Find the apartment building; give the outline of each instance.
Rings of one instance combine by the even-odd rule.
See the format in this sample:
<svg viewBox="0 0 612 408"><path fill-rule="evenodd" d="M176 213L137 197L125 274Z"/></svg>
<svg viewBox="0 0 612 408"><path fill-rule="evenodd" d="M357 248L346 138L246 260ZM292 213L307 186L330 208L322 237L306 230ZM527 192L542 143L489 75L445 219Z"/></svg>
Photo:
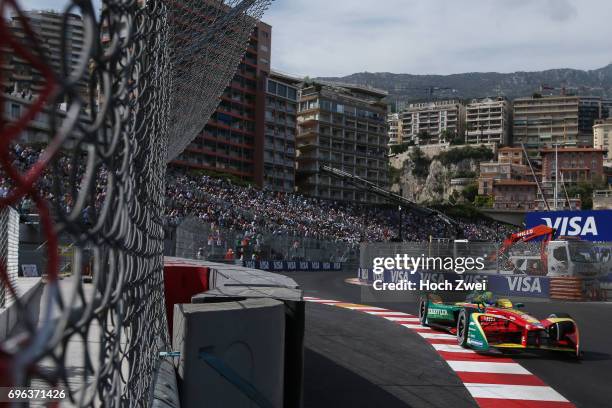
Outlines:
<svg viewBox="0 0 612 408"><path fill-rule="evenodd" d="M608 118L608 108L601 97L593 96L581 96L579 103L579 129L580 137L590 141L589 146L593 146L593 127L596 121Z"/></svg>
<svg viewBox="0 0 612 408"><path fill-rule="evenodd" d="M389 142L389 146L401 144L403 143L402 136L402 123L398 113L389 113L387 116L388 138Z"/></svg>
<svg viewBox="0 0 612 408"><path fill-rule="evenodd" d="M519 147L503 147L498 149L498 163L511 163L519 165L524 165L526 162L523 150Z"/></svg>
<svg viewBox="0 0 612 408"><path fill-rule="evenodd" d="M230 174L260 186L264 185L264 142L265 124L266 80L270 72L271 48L271 26L260 21L251 34L246 51L231 82L222 95L218 107L203 130L181 154L172 162L173 166L184 169L200 169Z"/></svg>
<svg viewBox="0 0 612 408"><path fill-rule="evenodd" d="M465 119L465 107L457 100L444 100L440 101L417 103L412 103L405 110L400 113L400 119L402 123L402 134L403 142L407 142L412 141L416 144L432 144L444 142L449 142L451 138L463 135Z"/></svg>
<svg viewBox="0 0 612 408"><path fill-rule="evenodd" d="M263 157L264 164L263 175L263 188L276 191L294 192L295 184L295 142L297 126L298 86L302 79L272 71L266 79L265 124L264 152Z"/></svg>
<svg viewBox="0 0 612 408"><path fill-rule="evenodd" d="M529 168L524 162L521 149L517 148L505 147L498 150L498 156L496 161L484 162L480 162L480 175L478 179L479 195L493 195L493 187L495 183L503 180L522 181L534 181Z"/></svg>
<svg viewBox="0 0 612 408"><path fill-rule="evenodd" d="M605 150L604 157L604 167L612 167L612 119L607 119L605 120L600 120L596 121L593 127L594 143L593 147L599 149Z"/></svg>
<svg viewBox="0 0 612 408"><path fill-rule="evenodd" d="M493 208L498 210L515 211L527 211L535 209L537 206L536 200L537 196L537 185L535 181L523 180L503 179L505 180L494 180L492 187L492 194L494 198Z"/></svg>
<svg viewBox="0 0 612 408"><path fill-rule="evenodd" d="M350 183L319 172L320 165L328 165L368 180L383 188L388 188L387 149L388 142L387 125L387 107L383 100L387 93L373 88L346 84L333 84L315 81L305 84L301 90L298 115L297 156L296 184L299 192L313 197L361 203L382 203L384 200L377 196L357 189Z"/></svg>
<svg viewBox="0 0 612 408"><path fill-rule="evenodd" d="M505 97L498 97L496 98L486 98L473 100L466 105L466 122L465 140L466 144L488 144L507 145L510 140L511 121L510 123L511 106Z"/></svg>
<svg viewBox="0 0 612 408"><path fill-rule="evenodd" d="M68 58L69 65L73 69L79 64L79 60L83 51L84 39L84 24L81 16L74 13L63 14L54 11L32 10L23 12L23 17L14 14L7 23L9 29L14 37L26 48L33 47L26 38L24 20L26 20L38 39L39 46L45 55L46 61L55 72L61 72L63 54ZM2 77L3 92L22 92L36 94L40 93L47 83L41 73L37 70L27 61L21 57L5 43L2 47L4 52L0 68ZM87 71L78 84L77 92L83 96L87 96ZM62 52L62 38L65 38L65 53Z"/></svg>
<svg viewBox="0 0 612 408"><path fill-rule="evenodd" d="M579 134L579 114L580 98L576 96L546 96L542 97L517 98L513 101L513 141L515 145L523 143L528 149L538 149L544 147L549 147L555 144L566 146L589 146L589 138Z"/></svg>
<svg viewBox="0 0 612 408"><path fill-rule="evenodd" d="M544 183L549 182L554 182L557 173L559 175L559 182L570 183L574 183L584 181L598 181L602 180L604 176L603 161L605 150L597 148L585 147L568 147L564 148L547 148L539 150L542 158L542 180ZM555 169L558 165L558 171Z"/></svg>

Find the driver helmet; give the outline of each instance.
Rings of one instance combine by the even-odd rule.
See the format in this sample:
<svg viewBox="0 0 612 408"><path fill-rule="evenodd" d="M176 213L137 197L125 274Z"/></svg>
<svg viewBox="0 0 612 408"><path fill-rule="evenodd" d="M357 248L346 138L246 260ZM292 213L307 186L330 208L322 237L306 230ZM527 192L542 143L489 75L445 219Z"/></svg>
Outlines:
<svg viewBox="0 0 612 408"><path fill-rule="evenodd" d="M474 303L481 303L489 305L493 305L495 303L493 293L490 291L476 291L469 295L468 298L470 300Z"/></svg>

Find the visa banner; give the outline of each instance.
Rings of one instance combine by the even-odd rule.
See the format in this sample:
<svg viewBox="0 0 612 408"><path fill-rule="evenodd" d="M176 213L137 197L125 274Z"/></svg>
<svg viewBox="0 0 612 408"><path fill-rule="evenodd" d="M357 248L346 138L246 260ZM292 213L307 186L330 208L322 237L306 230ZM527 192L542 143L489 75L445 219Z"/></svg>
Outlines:
<svg viewBox="0 0 612 408"><path fill-rule="evenodd" d="M338 271L342 270L342 262L330 262L308 261L271 261L267 260L255 261L251 260L249 261L243 261L242 266L249 268L271 271Z"/></svg>
<svg viewBox="0 0 612 408"><path fill-rule="evenodd" d="M527 213L525 221L527 229L540 225L546 225L556 230L554 238L561 236L571 236L579 238L586 241L607 242L612 242L612 210L594 210L592 211L565 211L533 212Z"/></svg>
<svg viewBox="0 0 612 408"><path fill-rule="evenodd" d="M396 270L385 270L383 275L374 275L374 279L381 279L386 283L397 283L401 281L413 282L418 285L420 281L429 281L440 283L444 281L455 282L460 279L467 283L476 283L486 281L488 290L499 296L507 296L548 298L550 293L550 278L544 277L524 275L471 274L458 274L450 272L432 272L422 271L412 274L408 271ZM360 270L360 276L364 275Z"/></svg>

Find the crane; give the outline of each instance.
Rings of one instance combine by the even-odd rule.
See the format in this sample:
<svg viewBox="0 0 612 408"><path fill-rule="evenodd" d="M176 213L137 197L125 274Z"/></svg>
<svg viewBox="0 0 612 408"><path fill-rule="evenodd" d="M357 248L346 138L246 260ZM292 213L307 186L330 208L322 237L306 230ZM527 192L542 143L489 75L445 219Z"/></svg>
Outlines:
<svg viewBox="0 0 612 408"><path fill-rule="evenodd" d="M547 272L547 256L546 252L548 243L554 236L555 230L547 225L539 225L526 230L511 234L507 237L506 237L501 246L493 257L495 259L504 258L508 251L516 244L520 242L528 242L543 237L540 249L540 257L542 262L543 270Z"/></svg>

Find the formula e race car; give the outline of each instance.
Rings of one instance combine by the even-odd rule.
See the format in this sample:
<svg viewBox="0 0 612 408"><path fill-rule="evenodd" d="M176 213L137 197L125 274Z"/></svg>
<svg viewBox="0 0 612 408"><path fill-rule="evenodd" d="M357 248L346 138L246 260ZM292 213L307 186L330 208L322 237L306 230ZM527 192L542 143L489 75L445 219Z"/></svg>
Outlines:
<svg viewBox="0 0 612 408"><path fill-rule="evenodd" d="M492 348L502 350L517 349L546 350L570 352L576 357L580 357L579 331L576 322L566 313L553 313L545 319L539 320L519 310L523 305L519 303L513 304L509 299L494 299L490 292L470 293L465 302L453 303L444 303L439 296L430 294L419 301L419 318L421 325L444 330L457 336L458 345L478 351L486 351Z"/></svg>

